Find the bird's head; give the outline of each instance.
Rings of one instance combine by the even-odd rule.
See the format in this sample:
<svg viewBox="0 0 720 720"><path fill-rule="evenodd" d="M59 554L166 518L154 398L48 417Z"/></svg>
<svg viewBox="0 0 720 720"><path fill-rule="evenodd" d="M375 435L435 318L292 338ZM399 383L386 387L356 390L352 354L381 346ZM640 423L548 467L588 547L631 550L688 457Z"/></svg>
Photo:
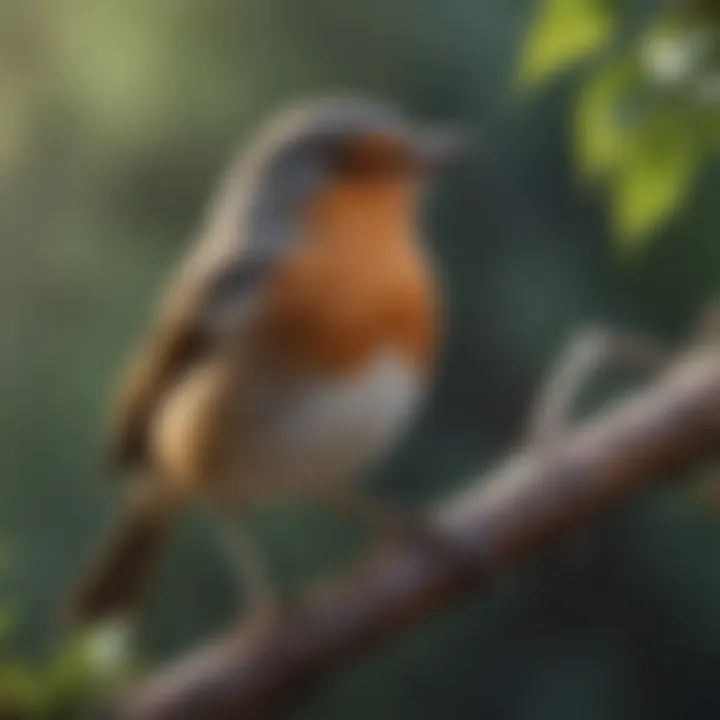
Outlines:
<svg viewBox="0 0 720 720"><path fill-rule="evenodd" d="M468 140L458 128L425 126L406 117L399 109L381 102L358 98L342 97L312 102L287 110L266 127L245 159L244 170L264 185L264 192L272 194L281 202L289 205L306 200L323 187L333 183L368 187L403 182L423 183L437 171L466 157L468 153Z"/></svg>
<svg viewBox="0 0 720 720"><path fill-rule="evenodd" d="M218 242L216 246L231 252L241 234L240 245L260 245L266 249L294 241L297 215L314 199L330 188L339 188L347 195L354 194L363 201L356 204L358 213L371 212L381 199L392 195L400 201L397 206L403 214L414 208L420 193L437 171L469 156L469 139L456 127L427 126L408 117L397 108L379 101L346 96L312 101L289 108L271 120L245 148L223 185L218 204L211 218Z"/></svg>

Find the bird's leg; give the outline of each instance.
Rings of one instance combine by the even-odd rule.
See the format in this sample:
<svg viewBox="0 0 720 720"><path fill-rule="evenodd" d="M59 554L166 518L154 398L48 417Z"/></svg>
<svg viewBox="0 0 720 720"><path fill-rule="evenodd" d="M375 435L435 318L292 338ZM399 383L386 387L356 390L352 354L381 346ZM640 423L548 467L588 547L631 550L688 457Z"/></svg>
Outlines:
<svg viewBox="0 0 720 720"><path fill-rule="evenodd" d="M288 607L287 599L274 581L252 535L244 522L239 522L235 513L229 512L226 507L221 507L218 514L220 537L225 551L230 559L232 571L240 587L240 592L243 596L246 613L250 619L273 619L286 615Z"/></svg>

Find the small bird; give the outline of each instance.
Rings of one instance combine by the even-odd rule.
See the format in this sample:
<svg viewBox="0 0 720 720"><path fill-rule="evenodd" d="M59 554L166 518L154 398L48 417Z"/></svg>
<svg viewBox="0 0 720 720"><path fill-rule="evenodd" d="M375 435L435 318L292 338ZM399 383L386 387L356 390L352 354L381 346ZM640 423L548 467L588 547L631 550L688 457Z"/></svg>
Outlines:
<svg viewBox="0 0 720 720"><path fill-rule="evenodd" d="M119 523L72 595L71 611L75 621L84 624L136 612L144 595L161 547L182 509L199 500L213 507L242 578L251 610L283 605L241 517L250 503L284 493L313 497L392 526L398 514L368 497L358 486L358 475L388 450L413 418L432 378L440 330L440 292L418 228L422 194L435 171L464 157L467 144L458 129L422 126L386 103L355 97L340 97L308 102L285 111L261 130L222 181L199 238L171 280L159 310L122 383L112 419L110 458L113 468L133 480Z"/></svg>

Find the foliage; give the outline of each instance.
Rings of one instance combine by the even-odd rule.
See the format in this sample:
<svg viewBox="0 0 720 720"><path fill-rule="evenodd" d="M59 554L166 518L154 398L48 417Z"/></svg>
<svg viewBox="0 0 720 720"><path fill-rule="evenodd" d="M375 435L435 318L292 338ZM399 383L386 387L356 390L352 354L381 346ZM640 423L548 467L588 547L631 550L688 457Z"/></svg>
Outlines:
<svg viewBox="0 0 720 720"><path fill-rule="evenodd" d="M91 710L129 675L130 666L129 635L123 624L112 622L65 638L53 652L49 663L39 666L21 662L14 658L12 643L13 632L20 620L9 604L3 604L0 608L0 717L4 720L78 720Z"/></svg>
<svg viewBox="0 0 720 720"><path fill-rule="evenodd" d="M720 125L720 26L714 3L665 3L640 16L615 0L542 0L522 51L518 74L523 87L536 87L583 61L582 82L575 102L572 134L577 167L583 180L602 183L609 193L613 229L626 247L634 247L648 239L682 207L703 164L717 151Z"/></svg>

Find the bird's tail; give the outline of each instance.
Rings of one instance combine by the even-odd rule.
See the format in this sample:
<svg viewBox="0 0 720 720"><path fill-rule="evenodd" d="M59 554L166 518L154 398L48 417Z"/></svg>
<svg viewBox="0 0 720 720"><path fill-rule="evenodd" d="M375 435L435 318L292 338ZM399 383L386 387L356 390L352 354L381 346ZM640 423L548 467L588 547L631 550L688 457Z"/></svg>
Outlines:
<svg viewBox="0 0 720 720"><path fill-rule="evenodd" d="M172 529L181 508L177 498L169 496L160 483L140 482L141 486L131 496L105 543L82 575L69 600L69 620L75 626L87 626L112 617L127 617L136 611L145 597L151 578L159 560L164 541Z"/></svg>

